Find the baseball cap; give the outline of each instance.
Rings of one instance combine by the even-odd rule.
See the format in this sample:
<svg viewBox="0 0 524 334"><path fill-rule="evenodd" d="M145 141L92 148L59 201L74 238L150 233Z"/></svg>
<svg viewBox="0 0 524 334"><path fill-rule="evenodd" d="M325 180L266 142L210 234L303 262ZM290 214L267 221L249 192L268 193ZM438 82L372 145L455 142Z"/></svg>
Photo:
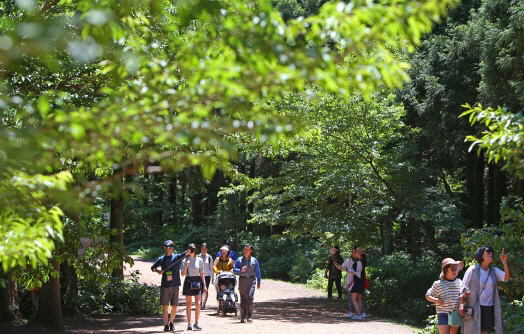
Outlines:
<svg viewBox="0 0 524 334"><path fill-rule="evenodd" d="M171 240L167 240L164 242L164 246L166 246L173 245L174 247L174 242Z"/></svg>

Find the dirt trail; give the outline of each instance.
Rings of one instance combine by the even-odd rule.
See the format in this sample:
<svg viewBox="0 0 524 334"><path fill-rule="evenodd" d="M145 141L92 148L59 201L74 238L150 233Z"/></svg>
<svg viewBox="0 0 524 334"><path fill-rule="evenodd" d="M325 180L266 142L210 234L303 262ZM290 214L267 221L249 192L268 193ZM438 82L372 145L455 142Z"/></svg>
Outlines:
<svg viewBox="0 0 524 334"><path fill-rule="evenodd" d="M306 334L312 333L319 334L349 333L362 334L383 334L398 333L403 334L414 333L410 328L371 317L362 321L353 321L347 318L347 309L345 303L339 300L328 300L323 292L307 288L303 286L279 281L263 280L261 288L255 292L255 312L252 323L240 323L238 318L232 314L225 317L216 317L216 293L212 284L206 311L202 311L199 322L203 328L203 332L226 333L230 334L241 333L257 334L268 333L275 334L295 333ZM161 314L157 316L138 317L107 315L80 320L66 321L66 332L78 334L97 333L163 333ZM150 271L151 262L135 258L135 266L126 269L126 275L132 270L138 270L141 283L159 285L161 276ZM179 305L175 322L175 333L186 332L187 323L186 316L185 297L180 294ZM194 323L194 311L192 313Z"/></svg>

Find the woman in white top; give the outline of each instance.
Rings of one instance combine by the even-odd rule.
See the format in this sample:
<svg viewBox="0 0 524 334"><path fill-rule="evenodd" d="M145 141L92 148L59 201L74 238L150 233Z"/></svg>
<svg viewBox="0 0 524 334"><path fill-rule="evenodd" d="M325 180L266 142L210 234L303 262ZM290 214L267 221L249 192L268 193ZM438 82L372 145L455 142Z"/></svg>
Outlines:
<svg viewBox="0 0 524 334"><path fill-rule="evenodd" d="M190 253L188 259L182 272L182 276L186 276L183 287L183 293L186 297L186 315L188 323L187 330L200 330L203 329L199 326L198 321L200 314L200 303L202 291L207 294L207 287L205 286L204 269L204 264L201 258L197 257L197 252L195 244L190 244L189 247ZM192 297L195 296L195 322L192 328L191 324L191 319Z"/></svg>
<svg viewBox="0 0 524 334"><path fill-rule="evenodd" d="M348 275L353 275L353 284L350 290L351 296L351 300L355 313L350 319L356 320L360 320L363 318L362 315L363 304L362 303L362 296L364 292L364 281L365 279L363 273L365 267L362 261L362 257L365 253L365 250L361 247L357 247L352 254L354 259L350 262L349 258L342 266L335 263L334 265L340 270L346 270L348 273ZM351 268L346 268L349 266Z"/></svg>
<svg viewBox="0 0 524 334"><path fill-rule="evenodd" d="M213 267L214 263L213 259L211 255L207 253L208 250L207 243L201 243L201 253L197 256L202 259L204 264L204 269L205 285L208 290L210 283L213 279L214 274ZM208 298L208 293L203 293L201 300L201 308L203 311L206 307L206 303Z"/></svg>
<svg viewBox="0 0 524 334"><path fill-rule="evenodd" d="M462 328L462 332L466 334L487 334L494 331L497 334L503 334L504 330L498 290L498 281L507 282L511 277L510 270L508 264L508 257L504 252L504 248L500 255L500 259L504 267L504 271L498 268L492 266L494 259L494 252L492 247L483 246L478 249L475 255L475 259L478 263L468 268L463 279L462 288L471 291L470 295L467 299L466 306L473 308L473 315L471 319L464 319Z"/></svg>

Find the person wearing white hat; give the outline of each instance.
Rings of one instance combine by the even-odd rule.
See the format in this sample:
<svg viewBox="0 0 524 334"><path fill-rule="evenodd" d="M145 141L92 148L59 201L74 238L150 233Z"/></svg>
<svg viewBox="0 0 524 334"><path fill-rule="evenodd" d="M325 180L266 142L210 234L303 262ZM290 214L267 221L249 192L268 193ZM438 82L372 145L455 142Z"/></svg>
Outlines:
<svg viewBox="0 0 524 334"><path fill-rule="evenodd" d="M230 255L230 250L228 246L225 245L221 247L220 252L220 256L215 259L213 267L213 270L216 275L214 284L216 287L217 283L217 278L219 273L226 271L233 272L234 265L234 261L230 258L229 253ZM217 296L218 309L220 312L220 304L218 298L218 293Z"/></svg>
<svg viewBox="0 0 524 334"><path fill-rule="evenodd" d="M438 322L439 334L456 334L461 324L461 319L457 318L458 323L454 323L454 319L452 313L458 314L460 299L460 288L462 281L457 278L459 272L464 267L463 262L455 260L451 258L447 258L442 261L440 279L434 282L432 286L426 293L426 299L435 304Z"/></svg>

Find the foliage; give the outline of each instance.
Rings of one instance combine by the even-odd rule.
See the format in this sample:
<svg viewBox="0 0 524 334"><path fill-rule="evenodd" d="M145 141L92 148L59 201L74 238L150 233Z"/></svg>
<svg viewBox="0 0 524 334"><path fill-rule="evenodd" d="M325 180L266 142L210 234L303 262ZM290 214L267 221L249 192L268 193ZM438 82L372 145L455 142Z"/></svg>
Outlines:
<svg viewBox="0 0 524 334"><path fill-rule="evenodd" d="M137 272L132 272L130 278L124 281L117 279L108 277L107 280L101 281L90 279L84 279L79 282L80 287L79 290L78 307L82 312L87 314L98 313L110 313L108 312L142 315L153 315L161 313L161 307L158 302L159 295L159 291L158 287L150 286L138 282Z"/></svg>
<svg viewBox="0 0 524 334"><path fill-rule="evenodd" d="M199 165L208 179L219 168L230 171L229 158L235 156L235 151L224 138L224 134L243 132L276 143L288 124L271 105L256 102L263 99L280 99L284 91L300 91L308 84L316 84L343 96L355 90L369 97L379 79L392 88L407 80L406 64L393 56L391 49L412 48L420 41L421 34L429 31L433 21L445 16L447 6L453 6L457 0L357 2L324 4L317 16L284 22L268 1L178 1L175 6L171 1L68 1L55 2L4 2L1 6L0 28L4 32L0 39L2 106L2 127L0 131L0 150L8 168L17 171L21 165L30 165L29 173L33 175L77 168L97 170L104 179L115 169L116 176L77 187L67 198L92 198L110 190L110 184L122 174L137 174L145 164L159 164L164 169L180 169L189 165ZM67 66L83 73L85 79L72 84L68 78L73 71L66 72L59 66L64 59ZM26 76L19 71L28 63L33 63L33 71ZM88 88L84 98L78 98L70 91L82 92L85 83ZM20 260L10 255L8 263L21 264ZM21 91L31 91L23 97Z"/></svg>
<svg viewBox="0 0 524 334"><path fill-rule="evenodd" d="M519 333L524 331L524 300L516 300L510 303L502 303L503 310L503 314L505 329L507 333Z"/></svg>
<svg viewBox="0 0 524 334"><path fill-rule="evenodd" d="M53 242L63 240L63 228L61 220L64 212L57 206L46 203L49 195L63 191L72 180L72 175L68 172L62 172L52 175L44 175L40 174L30 175L26 173L3 169L0 173L0 215L0 260L4 272L19 264L23 266L30 265L35 268L38 262L47 263L47 258L51 257L55 246Z"/></svg>
<svg viewBox="0 0 524 334"><path fill-rule="evenodd" d="M417 333L421 334L437 334L439 333L438 326L438 319L436 314L429 316L426 320L426 326Z"/></svg>
<svg viewBox="0 0 524 334"><path fill-rule="evenodd" d="M391 255L382 257L371 262L367 268L367 276L371 283L371 287L369 290L369 297L366 301L368 309L385 316L404 319L414 324L419 325L421 319L425 319L431 314L435 312L434 308L426 301L424 297L426 292L431 286L434 281L438 279L440 270L439 261L435 259L434 254L428 253L414 264L411 258L407 253L401 252L397 252Z"/></svg>
<svg viewBox="0 0 524 334"><path fill-rule="evenodd" d="M470 263L474 263L474 255L478 247L486 245L492 246L497 254L495 256L495 264L501 267L499 255L503 248L508 255L510 268L512 272L512 277L510 281L506 283L500 283L499 286L508 296L512 300L517 299L521 299L524 294L524 240L522 237L524 234L524 204L522 199L506 198L501 209L502 223L498 226L487 226L481 229L472 229L463 234L461 242L464 249L464 259Z"/></svg>
<svg viewBox="0 0 524 334"><path fill-rule="evenodd" d="M324 276L325 271L324 269L326 268L316 268L314 273L307 281L307 286L310 287L323 290L326 290L328 286L328 281Z"/></svg>
<svg viewBox="0 0 524 334"><path fill-rule="evenodd" d="M506 109L500 107L497 109L489 108L485 109L480 105L473 107L465 105L468 110L461 115L464 116L469 116L469 120L472 125L479 123L484 125L487 129L483 131L481 137L473 136L467 136L467 140L471 142L470 151L477 146L479 154L482 150L486 150L488 161L498 163L500 159L505 162L504 169L507 169L521 179L524 179L524 117L521 112L517 113L510 112Z"/></svg>

